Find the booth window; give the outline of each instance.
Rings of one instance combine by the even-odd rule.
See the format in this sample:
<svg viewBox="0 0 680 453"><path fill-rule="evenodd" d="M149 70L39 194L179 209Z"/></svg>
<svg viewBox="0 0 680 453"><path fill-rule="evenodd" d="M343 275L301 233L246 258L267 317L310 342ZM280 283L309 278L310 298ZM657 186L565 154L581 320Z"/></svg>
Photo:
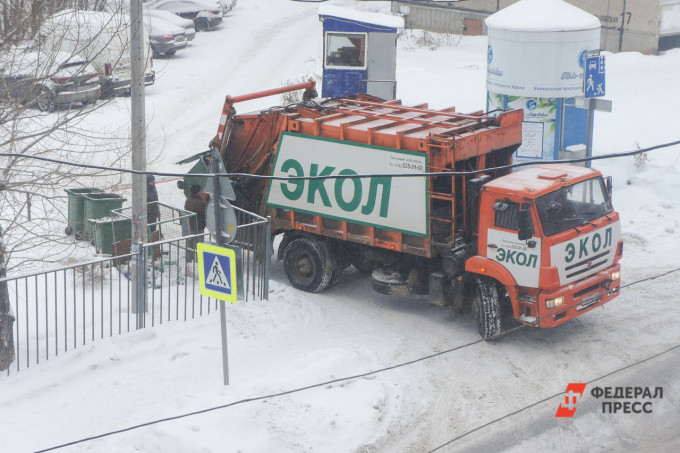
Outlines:
<svg viewBox="0 0 680 453"><path fill-rule="evenodd" d="M366 34L350 33L329 33L326 34L326 67L356 67L360 68L365 67Z"/></svg>

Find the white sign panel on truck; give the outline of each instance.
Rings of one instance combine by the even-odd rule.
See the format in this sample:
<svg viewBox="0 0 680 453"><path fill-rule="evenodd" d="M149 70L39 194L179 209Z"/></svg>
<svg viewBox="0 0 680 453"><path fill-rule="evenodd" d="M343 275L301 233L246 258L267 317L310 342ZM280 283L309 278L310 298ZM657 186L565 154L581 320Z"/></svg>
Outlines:
<svg viewBox="0 0 680 453"><path fill-rule="evenodd" d="M380 176L385 175L415 175L427 172L427 154L291 133L282 133L271 175L279 177L376 175L364 178L330 178L303 180L271 180L266 203L271 206L347 221L424 237L428 237L427 177L416 177Z"/></svg>

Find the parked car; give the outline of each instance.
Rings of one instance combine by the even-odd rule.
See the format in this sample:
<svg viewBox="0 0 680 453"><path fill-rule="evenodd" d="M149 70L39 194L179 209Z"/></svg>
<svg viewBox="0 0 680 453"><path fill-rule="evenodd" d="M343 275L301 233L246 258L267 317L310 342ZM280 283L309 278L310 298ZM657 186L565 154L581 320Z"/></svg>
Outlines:
<svg viewBox="0 0 680 453"><path fill-rule="evenodd" d="M103 97L108 97L117 93L126 93L130 91L131 77L131 58L130 53L131 31L129 23L129 15L118 13L73 10L67 9L55 14L44 21L39 32L39 38L44 49L80 54L94 67L98 74ZM153 84L156 78L152 68L151 51L146 35L144 50L146 63L144 80L147 85Z"/></svg>
<svg viewBox="0 0 680 453"><path fill-rule="evenodd" d="M237 2L237 0L219 0L219 3L222 8L222 12L223 16L227 14L229 12L236 6Z"/></svg>
<svg viewBox="0 0 680 453"><path fill-rule="evenodd" d="M156 9L151 9L145 8L145 14L146 14L153 18L158 18L166 21L183 28L185 30L185 34L187 41L192 41L195 37L195 27L193 21L189 19L186 19L175 14L167 11Z"/></svg>
<svg viewBox="0 0 680 453"><path fill-rule="evenodd" d="M213 28L222 23L222 10L220 4L209 0L158 0L146 2L149 9L157 9L173 13L181 17L193 20L196 31L204 31Z"/></svg>
<svg viewBox="0 0 680 453"><path fill-rule="evenodd" d="M187 46L187 40L184 32L184 28L175 25L158 18L144 14L143 19L144 25L147 31L152 51L152 56L155 58L162 54L171 56L175 54L177 50L185 49Z"/></svg>
<svg viewBox="0 0 680 453"><path fill-rule="evenodd" d="M40 111L51 111L60 106L70 106L74 103L93 104L99 99L101 90L97 72L86 60L78 55L59 51L54 53L27 49L23 50L14 49L0 57L0 90L2 94L2 99L36 106Z"/></svg>

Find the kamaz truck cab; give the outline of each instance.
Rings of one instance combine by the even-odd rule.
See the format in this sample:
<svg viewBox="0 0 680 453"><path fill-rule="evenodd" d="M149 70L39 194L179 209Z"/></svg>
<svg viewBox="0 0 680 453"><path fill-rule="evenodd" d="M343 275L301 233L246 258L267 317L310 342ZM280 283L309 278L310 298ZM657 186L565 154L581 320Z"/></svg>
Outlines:
<svg viewBox="0 0 680 453"><path fill-rule="evenodd" d="M572 165L556 164L552 165L539 165L495 179L482 186L480 197L479 233L477 255L466 262L465 271L482 276L487 275L503 285L508 293L514 317L525 324L540 327L550 327L563 323L611 300L617 295L620 285L620 261L623 250L623 243L620 238L619 216L613 209L610 196L611 180L605 181L599 171ZM485 326L483 307L472 306L477 315L480 332L484 338L496 332L496 325ZM493 310L494 301L485 301L487 310Z"/></svg>

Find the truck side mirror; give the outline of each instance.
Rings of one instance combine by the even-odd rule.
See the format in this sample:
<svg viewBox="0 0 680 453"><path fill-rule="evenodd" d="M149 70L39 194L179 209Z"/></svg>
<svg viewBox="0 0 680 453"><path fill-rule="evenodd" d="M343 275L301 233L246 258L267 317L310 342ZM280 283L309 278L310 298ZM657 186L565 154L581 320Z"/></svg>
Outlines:
<svg viewBox="0 0 680 453"><path fill-rule="evenodd" d="M528 240L532 238L534 231L529 209L524 206L518 213L518 240Z"/></svg>
<svg viewBox="0 0 680 453"><path fill-rule="evenodd" d="M612 197L612 193L613 187L612 178L611 176L607 176L605 179L605 183L607 191L609 194L610 200Z"/></svg>

